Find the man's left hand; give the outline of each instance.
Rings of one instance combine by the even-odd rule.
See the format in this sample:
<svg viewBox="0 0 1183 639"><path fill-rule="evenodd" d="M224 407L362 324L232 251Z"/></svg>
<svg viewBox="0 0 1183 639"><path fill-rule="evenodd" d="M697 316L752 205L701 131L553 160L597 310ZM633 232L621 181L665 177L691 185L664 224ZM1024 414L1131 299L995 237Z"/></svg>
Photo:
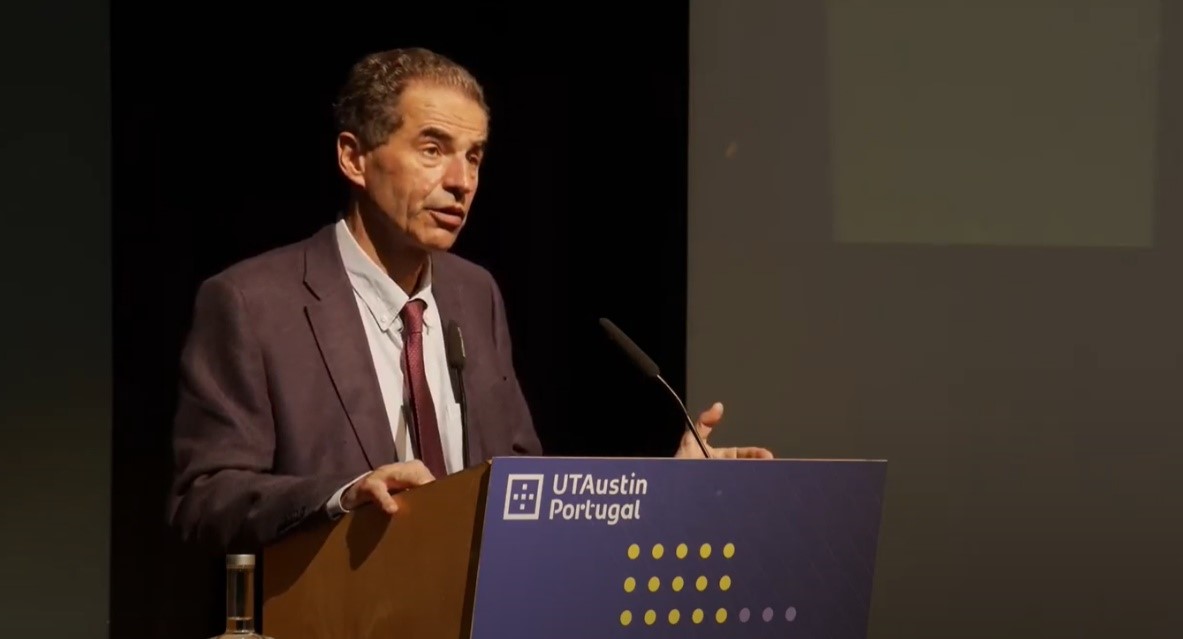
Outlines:
<svg viewBox="0 0 1183 639"><path fill-rule="evenodd" d="M696 426L712 459L773 459L773 454L768 449L757 447L711 447L708 438L723 417L723 405L717 402L701 414ZM675 457L689 459L703 459L703 454L694 436L689 432L684 432Z"/></svg>

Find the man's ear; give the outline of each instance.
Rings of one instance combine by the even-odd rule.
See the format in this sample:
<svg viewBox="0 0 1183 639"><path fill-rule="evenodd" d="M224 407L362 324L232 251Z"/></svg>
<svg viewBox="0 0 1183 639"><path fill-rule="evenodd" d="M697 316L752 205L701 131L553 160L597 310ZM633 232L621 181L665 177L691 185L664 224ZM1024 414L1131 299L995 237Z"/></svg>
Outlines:
<svg viewBox="0 0 1183 639"><path fill-rule="evenodd" d="M365 165L366 159L359 140L354 134L347 132L340 132L337 137L337 149L339 169L346 178L359 187L365 188Z"/></svg>

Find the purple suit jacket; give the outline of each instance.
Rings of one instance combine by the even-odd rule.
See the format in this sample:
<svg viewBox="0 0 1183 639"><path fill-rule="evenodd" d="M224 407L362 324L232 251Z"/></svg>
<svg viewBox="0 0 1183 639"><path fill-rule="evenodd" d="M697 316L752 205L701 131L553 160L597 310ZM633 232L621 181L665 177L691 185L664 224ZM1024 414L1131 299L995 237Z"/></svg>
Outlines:
<svg viewBox="0 0 1183 639"><path fill-rule="evenodd" d="M227 552L238 549L252 553L298 526L325 517L324 505L337 489L369 470L397 461L390 425L358 308L330 225L306 240L245 260L203 282L197 292L192 326L182 354L179 400L173 435L175 472L168 508L170 521L185 540ZM455 320L463 331L467 361L463 376L468 405L467 465L497 456L543 453L515 373L505 312L499 288L487 270L449 253L433 255L433 291L444 323Z"/></svg>

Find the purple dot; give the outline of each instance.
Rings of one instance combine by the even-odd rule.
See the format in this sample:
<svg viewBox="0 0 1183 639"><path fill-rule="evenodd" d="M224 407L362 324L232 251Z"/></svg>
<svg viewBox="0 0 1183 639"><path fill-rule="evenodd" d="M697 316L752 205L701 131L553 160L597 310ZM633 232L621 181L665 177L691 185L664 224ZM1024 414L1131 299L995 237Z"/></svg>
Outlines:
<svg viewBox="0 0 1183 639"><path fill-rule="evenodd" d="M750 617L750 610L747 608L742 608L739 614L739 620L743 623L749 622Z"/></svg>
<svg viewBox="0 0 1183 639"><path fill-rule="evenodd" d="M790 622L794 621L797 615L797 611L795 607L790 606L785 613L785 619Z"/></svg>
<svg viewBox="0 0 1183 639"><path fill-rule="evenodd" d="M766 622L770 622L772 619L774 614L772 608L769 607L764 609L763 614L763 620Z"/></svg>

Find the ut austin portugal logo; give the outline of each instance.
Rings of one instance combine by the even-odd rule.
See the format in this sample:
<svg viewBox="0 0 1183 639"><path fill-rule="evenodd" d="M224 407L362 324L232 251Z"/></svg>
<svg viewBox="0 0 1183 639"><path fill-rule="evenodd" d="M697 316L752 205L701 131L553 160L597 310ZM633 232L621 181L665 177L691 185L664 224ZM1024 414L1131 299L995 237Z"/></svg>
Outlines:
<svg viewBox="0 0 1183 639"><path fill-rule="evenodd" d="M544 478L543 474L508 474L506 496L503 516L503 520L539 520Z"/></svg>

